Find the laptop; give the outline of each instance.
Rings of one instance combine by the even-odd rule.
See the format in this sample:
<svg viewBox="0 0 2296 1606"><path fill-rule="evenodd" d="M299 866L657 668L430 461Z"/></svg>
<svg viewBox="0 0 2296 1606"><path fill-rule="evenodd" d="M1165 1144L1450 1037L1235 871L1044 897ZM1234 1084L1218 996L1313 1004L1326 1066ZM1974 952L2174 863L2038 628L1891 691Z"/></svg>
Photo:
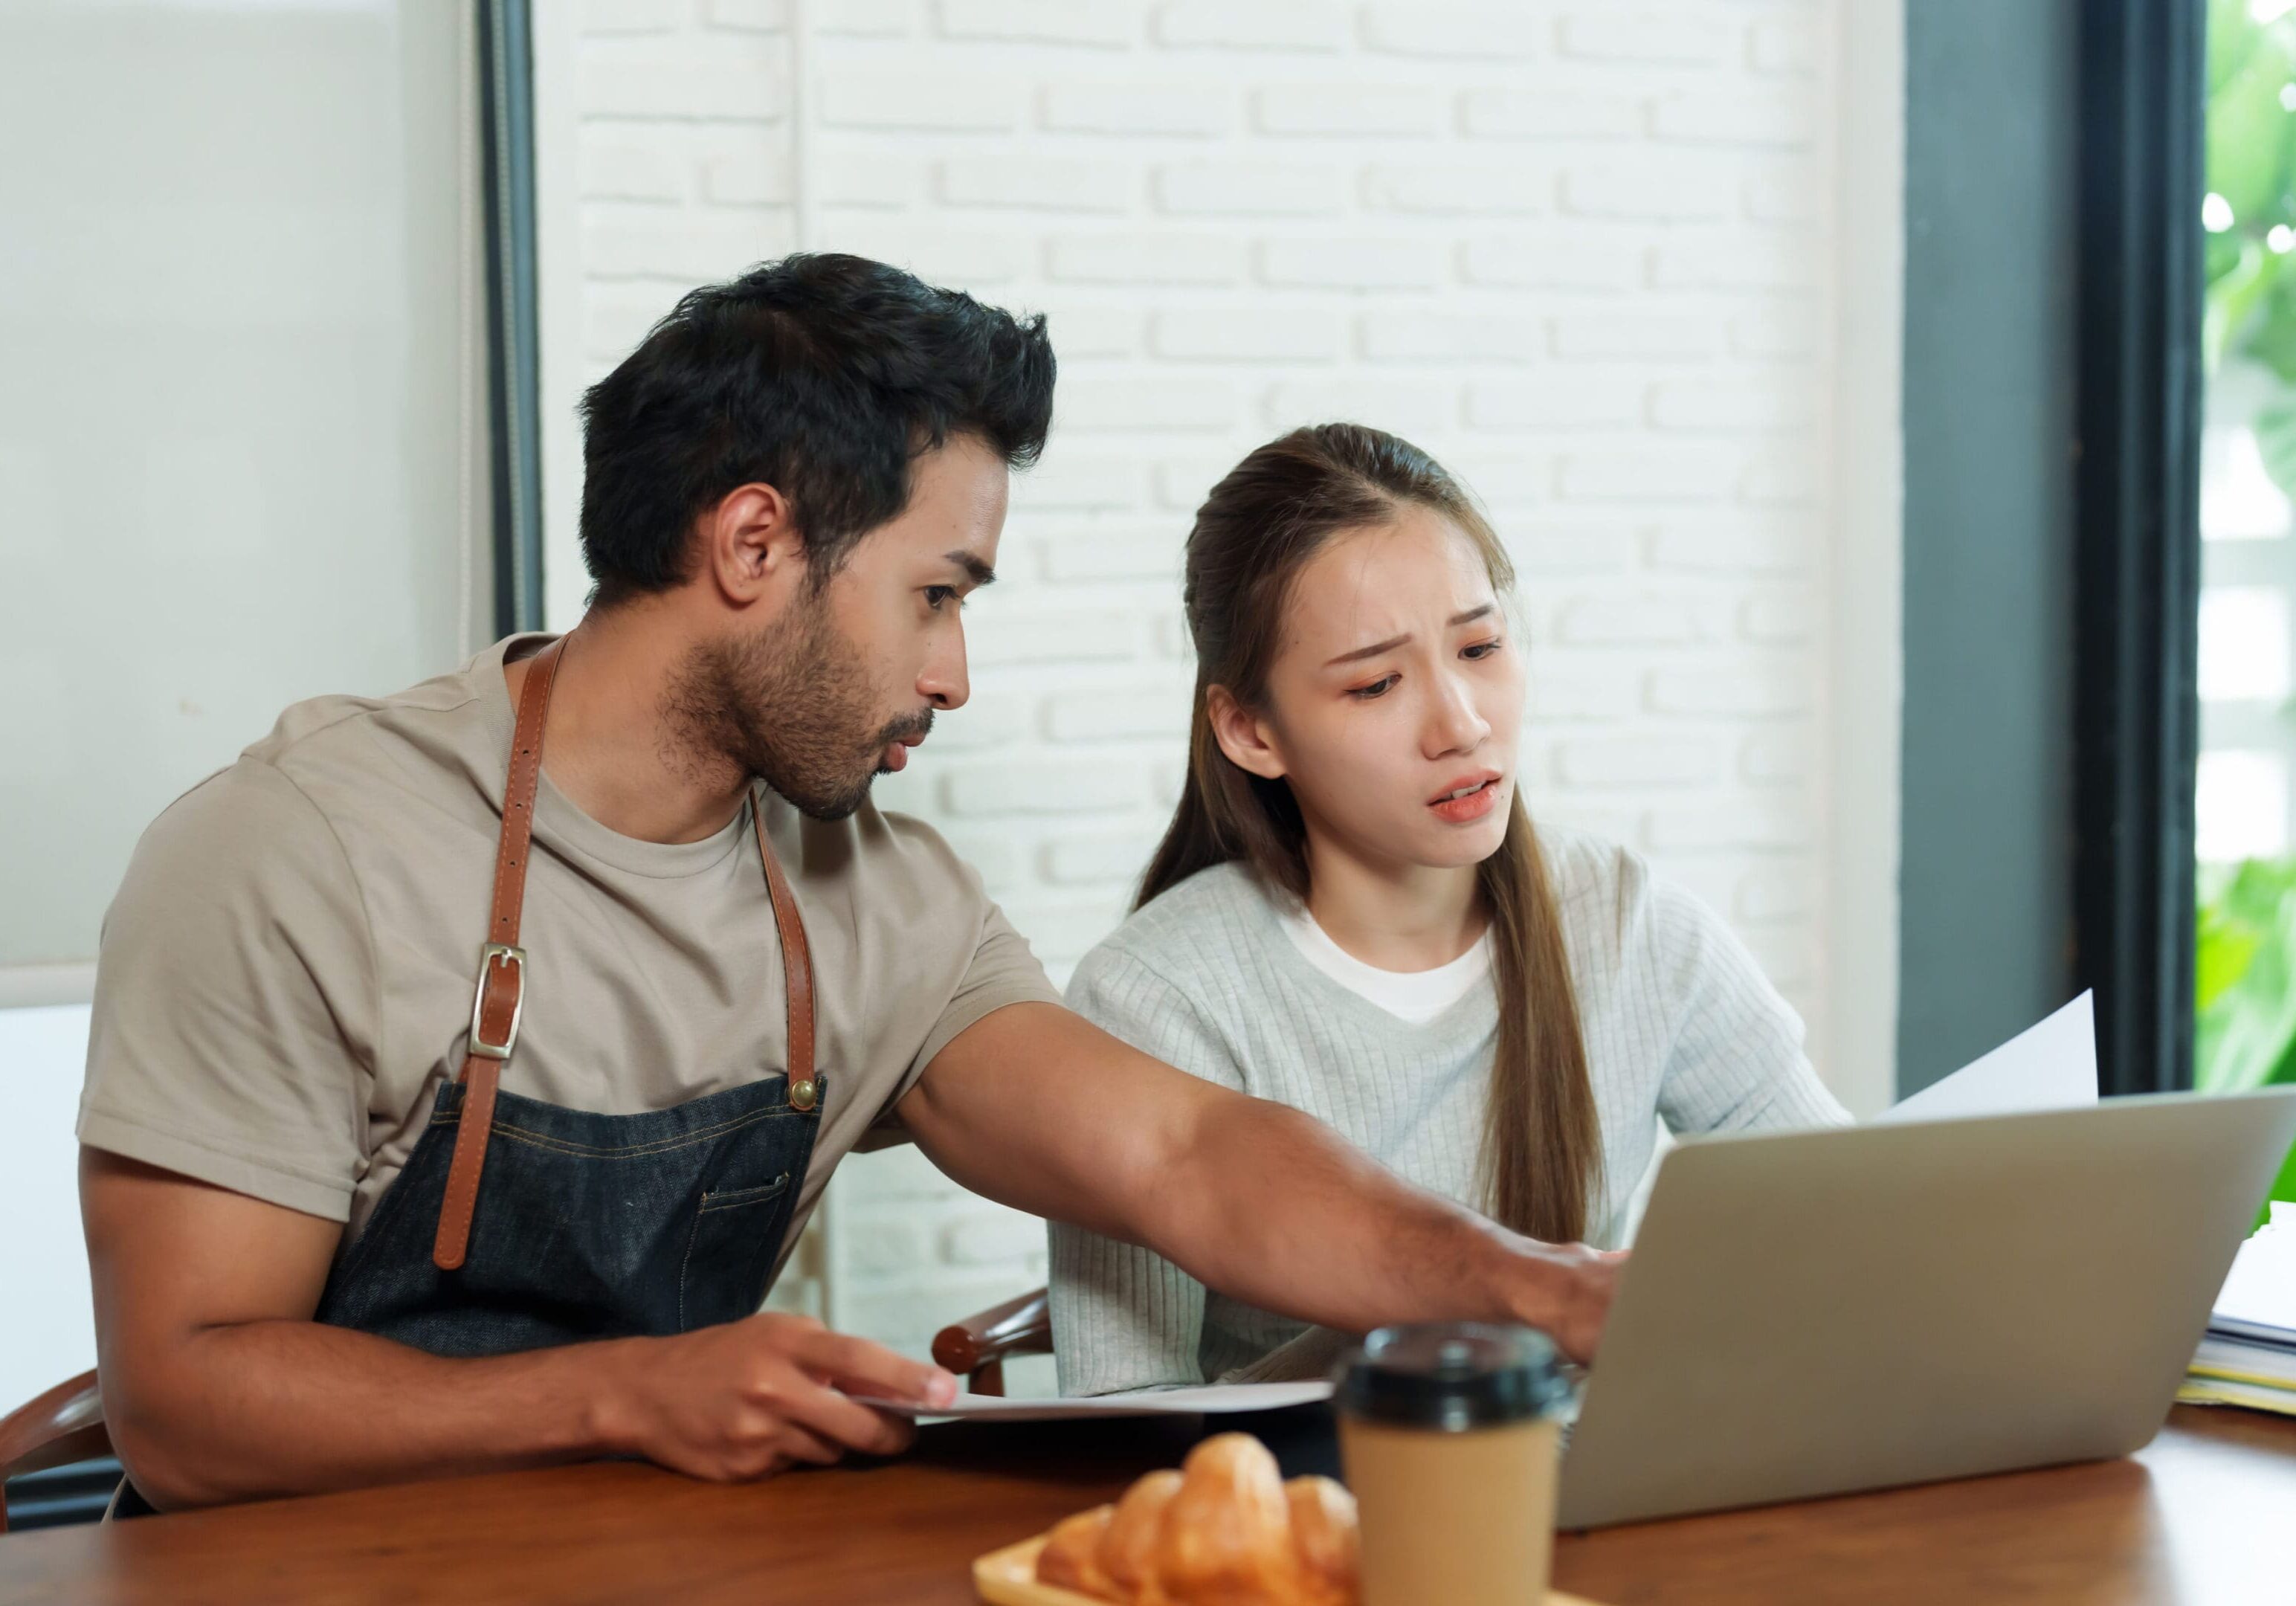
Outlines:
<svg viewBox="0 0 2296 1606"><path fill-rule="evenodd" d="M1665 1157L1616 1297L1564 1461L1557 1523L1570 1529L2126 1454L2147 1444L2162 1423L2238 1248L2296 1135L2296 1086L2240 1094L2136 1096L2074 1110L1795 1133L1692 1138Z"/></svg>

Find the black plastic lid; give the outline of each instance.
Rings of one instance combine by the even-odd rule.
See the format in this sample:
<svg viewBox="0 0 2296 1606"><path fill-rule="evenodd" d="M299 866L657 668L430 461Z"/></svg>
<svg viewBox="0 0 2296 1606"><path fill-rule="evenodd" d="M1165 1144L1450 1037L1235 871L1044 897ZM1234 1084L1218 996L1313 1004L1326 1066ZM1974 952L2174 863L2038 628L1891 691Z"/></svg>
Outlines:
<svg viewBox="0 0 2296 1606"><path fill-rule="evenodd" d="M1527 1326L1451 1323L1388 1327L1375 1331L1342 1363L1335 1397L1340 1409L1364 1419L1444 1431L1459 1431L1543 1417L1560 1410L1571 1395L1550 1339Z"/></svg>

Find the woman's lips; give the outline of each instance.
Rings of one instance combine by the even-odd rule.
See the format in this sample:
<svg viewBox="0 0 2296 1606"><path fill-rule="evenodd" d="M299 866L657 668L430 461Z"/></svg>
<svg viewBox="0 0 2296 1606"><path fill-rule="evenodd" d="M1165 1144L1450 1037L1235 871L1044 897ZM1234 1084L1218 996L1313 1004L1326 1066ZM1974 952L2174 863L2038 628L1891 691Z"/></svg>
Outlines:
<svg viewBox="0 0 2296 1606"><path fill-rule="evenodd" d="M1486 782L1464 796L1446 797L1429 805L1431 811L1448 823L1464 823L1482 818L1494 810L1499 799L1500 780L1494 779Z"/></svg>

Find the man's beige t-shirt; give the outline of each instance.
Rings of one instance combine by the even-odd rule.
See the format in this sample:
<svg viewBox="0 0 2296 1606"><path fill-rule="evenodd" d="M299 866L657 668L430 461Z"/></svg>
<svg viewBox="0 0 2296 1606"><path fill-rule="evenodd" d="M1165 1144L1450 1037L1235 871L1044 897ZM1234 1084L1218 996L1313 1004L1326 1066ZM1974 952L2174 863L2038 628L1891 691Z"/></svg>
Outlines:
<svg viewBox="0 0 2296 1606"><path fill-rule="evenodd" d="M104 922L78 1135L83 1143L311 1214L362 1226L423 1133L439 1086L459 1074L489 907L513 717L502 667L547 637L500 642L456 671L382 700L331 696L296 705L235 763L176 800L145 832ZM706 840L671 846L625 838L587 817L551 784L545 754L521 930L527 968L521 1028L502 1088L563 1107L611 1114L661 1110L783 1070L787 1039L783 966L750 818L758 801L802 914L816 978L816 1057L828 1097L783 1257L841 1156L899 1136L892 1108L945 1045L994 1009L1060 996L969 867L924 823L869 807L833 824L808 820L760 784L738 817Z"/></svg>

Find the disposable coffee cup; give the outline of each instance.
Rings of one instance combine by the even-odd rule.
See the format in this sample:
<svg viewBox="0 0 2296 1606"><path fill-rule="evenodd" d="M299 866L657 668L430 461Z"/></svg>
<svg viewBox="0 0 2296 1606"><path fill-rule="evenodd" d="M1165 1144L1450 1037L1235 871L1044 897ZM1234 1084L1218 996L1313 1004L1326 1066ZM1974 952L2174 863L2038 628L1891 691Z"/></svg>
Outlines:
<svg viewBox="0 0 2296 1606"><path fill-rule="evenodd" d="M1341 1364L1336 1395L1345 1473L1359 1504L1363 1606L1537 1606L1545 1600L1550 1576L1561 1422L1570 1392L1550 1340L1529 1328L1473 1323L1439 1323L1378 1329Z"/></svg>

